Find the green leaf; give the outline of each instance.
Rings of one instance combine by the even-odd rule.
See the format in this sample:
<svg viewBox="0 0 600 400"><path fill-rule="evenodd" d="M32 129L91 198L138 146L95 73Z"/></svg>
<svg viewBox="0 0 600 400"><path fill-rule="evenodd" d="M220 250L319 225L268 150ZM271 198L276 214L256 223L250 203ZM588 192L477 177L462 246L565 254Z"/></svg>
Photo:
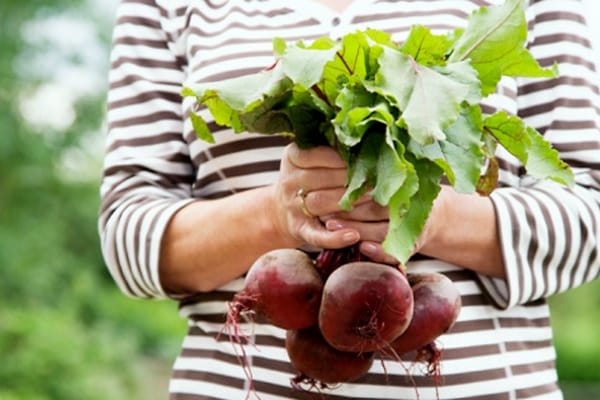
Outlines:
<svg viewBox="0 0 600 400"><path fill-rule="evenodd" d="M215 139L203 118L193 112L190 112L190 119L193 127L197 135L200 139L212 144L216 143Z"/></svg>
<svg viewBox="0 0 600 400"><path fill-rule="evenodd" d="M453 42L449 39L448 35L435 35L427 28L421 25L417 25L412 27L408 37L402 45L400 49L403 53L410 56L422 65L445 65L448 52Z"/></svg>
<svg viewBox="0 0 600 400"><path fill-rule="evenodd" d="M285 40L281 38L277 37L276 36L273 40L273 51L274 55L280 58L282 57L285 52L287 48L287 44Z"/></svg>
<svg viewBox="0 0 600 400"><path fill-rule="evenodd" d="M525 17L523 0L507 0L501 5L486 7L482 7L471 15L467 28L462 33L453 47L448 61L453 62L469 60L472 66L478 71L482 86L482 92L484 96L494 92L497 84L503 75L514 76L545 77L554 77L557 73L556 69L543 69L524 47L527 37L527 23Z"/></svg>
<svg viewBox="0 0 600 400"><path fill-rule="evenodd" d="M257 73L237 77L215 82L207 82L191 85L185 90L185 94L197 96L199 102L204 103L211 102L238 112L247 111L255 105L261 102L264 97L273 95L289 89L292 85L289 79L285 76L279 62L270 69L263 70ZM214 111L218 113L220 109L213 107Z"/></svg>
<svg viewBox="0 0 600 400"><path fill-rule="evenodd" d="M323 71L322 80L319 84L319 86L328 99L331 104L334 104L340 88L340 81L349 82L355 82L365 80L369 67L369 54L370 50L368 38L364 32L354 32L344 36L341 41L341 47L337 52L335 58L326 64Z"/></svg>
<svg viewBox="0 0 600 400"><path fill-rule="evenodd" d="M457 191L465 193L473 193L476 189L485 160L482 150L483 141L482 136L482 118L479 105L478 106L464 107L456 121L445 130L446 140L423 146L412 141L408 146L412 153L422 158L426 158L434 162L443 170L449 182Z"/></svg>
<svg viewBox="0 0 600 400"><path fill-rule="evenodd" d="M329 104L322 98L313 90L309 90L303 87L299 86L295 86L293 89L293 103L299 105L301 104L319 111L324 115L326 119L331 119L335 117L335 111L331 105Z"/></svg>
<svg viewBox="0 0 600 400"><path fill-rule="evenodd" d="M328 145L327 139L321 132L321 126L326 122L323 115L319 110L303 105L297 105L281 111L287 116L292 128L287 132L291 133L298 147L305 149L321 145Z"/></svg>
<svg viewBox="0 0 600 400"><path fill-rule="evenodd" d="M526 129L530 138L531 144L527 162L525 166L527 172L534 177L540 179L551 179L563 185L572 187L575 183L573 172L568 165L568 164L561 160L558 152L533 128L527 127Z"/></svg>
<svg viewBox="0 0 600 400"><path fill-rule="evenodd" d="M337 139L346 146L351 147L357 144L362 138L367 131L374 130L380 132L385 132L389 135L398 128L395 125L396 116L394 115L394 111L385 100L376 94L369 92L360 83L352 86L348 85L341 89L336 105L340 108L333 122Z"/></svg>
<svg viewBox="0 0 600 400"><path fill-rule="evenodd" d="M436 140L445 140L444 129L454 122L458 116L463 102L472 102L478 99L478 82L476 73L467 62L457 63L451 67L437 67L433 69L419 64L411 57L391 49L385 49L379 60L380 68L373 84L368 84L368 88L385 96L388 100L402 111L399 124L406 127L410 136L420 144L429 144Z"/></svg>
<svg viewBox="0 0 600 400"><path fill-rule="evenodd" d="M323 73L324 66L334 58L338 50L338 46L336 45L329 48L322 49L306 48L299 46L291 46L286 49L281 59L283 73L289 77L293 82L309 88L320 81Z"/></svg>
<svg viewBox="0 0 600 400"><path fill-rule="evenodd" d="M568 165L560 159L559 154L543 136L533 128L526 126L522 120L515 116L510 116L504 112L499 112L488 117L484 121L484 129L493 135L500 144L523 163L528 174L539 179L552 179L564 185L574 185L574 176Z"/></svg>
<svg viewBox="0 0 600 400"><path fill-rule="evenodd" d="M201 99L204 104L208 108L216 123L223 126L231 127L236 132L243 132L244 127L239 117L240 112L232 107L215 92L210 90L207 90ZM203 127L198 120L202 117L195 115L196 123L198 126Z"/></svg>
<svg viewBox="0 0 600 400"><path fill-rule="evenodd" d="M499 178L499 165L498 161L496 157L491 157L487 159L487 165L484 172L480 177L479 181L476 188L477 193L481 195L486 196L490 195L497 186Z"/></svg>
<svg viewBox="0 0 600 400"><path fill-rule="evenodd" d="M181 95L184 97L190 97L188 96L195 97L196 97L196 93L189 87L183 87L181 91Z"/></svg>
<svg viewBox="0 0 600 400"><path fill-rule="evenodd" d="M377 161L376 174L376 183L371 195L377 203L384 205L389 205L392 199L402 188L406 181L409 174L415 174L413 165L404 158L405 154L404 146L399 142L395 142L388 140L381 147Z"/></svg>
<svg viewBox="0 0 600 400"><path fill-rule="evenodd" d="M379 63L378 61L385 48L390 48L399 50L398 44L392 40L391 36L389 33L371 29L365 31L367 39L368 45L366 48L367 55L365 56L367 69L366 80L373 80L374 77L379 68Z"/></svg>
<svg viewBox="0 0 600 400"><path fill-rule="evenodd" d="M341 63L347 76L352 78L351 81L361 81L366 78L368 70L368 62L370 47L367 35L361 31L345 35L341 41L342 47L336 60L338 63L338 69Z"/></svg>
<svg viewBox="0 0 600 400"><path fill-rule="evenodd" d="M375 48L379 47L379 45L388 47L393 48L399 48L397 44L393 39L390 33L383 31L371 28L367 28L364 32L364 34L368 42L369 42L368 47L371 51L374 47Z"/></svg>
<svg viewBox="0 0 600 400"><path fill-rule="evenodd" d="M485 160L482 150L482 116L479 106L474 106L470 107L465 107L455 122L445 132L448 140L440 142L442 152L452 171L453 180L451 182L453 186L458 192L471 193L475 191Z"/></svg>
<svg viewBox="0 0 600 400"><path fill-rule="evenodd" d="M507 151L513 155L525 165L528 157L527 151L530 146L530 139L525 126L522 120L515 116L509 116L506 112L502 111L485 118L483 124L485 131L492 135Z"/></svg>
<svg viewBox="0 0 600 400"><path fill-rule="evenodd" d="M372 114L377 103L378 96L376 94L369 92L361 85L346 85L340 91L336 101L336 105L339 110L333 122L337 138L340 142L349 147L351 147L358 143L368 128L368 125L364 123Z"/></svg>
<svg viewBox="0 0 600 400"><path fill-rule="evenodd" d="M470 105L479 105L482 98L481 85L476 70L472 68L468 62L457 62L455 63L450 63L444 66L432 66L431 68L435 71L455 82L461 85L461 90L463 101ZM458 96L457 101L461 98Z"/></svg>
<svg viewBox="0 0 600 400"><path fill-rule="evenodd" d="M325 137L320 132L321 126L326 120L325 115L316 104L316 100L310 97L299 97L306 102L299 103L294 101L299 98L294 96L299 92L290 89L269 97L264 98L261 102L249 111L240 114L239 118L247 131L265 134L280 134L292 136L300 148L305 148L328 144Z"/></svg>
<svg viewBox="0 0 600 400"><path fill-rule="evenodd" d="M382 145L381 135L372 134L365 137L361 144L357 156L350 155L348 175L348 182L347 189L339 202L340 207L345 210L351 210L353 201L354 202L361 196L373 185L377 167L379 151Z"/></svg>
<svg viewBox="0 0 600 400"><path fill-rule="evenodd" d="M389 227L387 235L382 245L385 251L404 264L410 258L414 246L421 233L433 206L434 201L440 190L440 179L443 171L434 163L428 160L414 160L413 165L418 174L409 174L402 188L391 199L389 205Z"/></svg>
<svg viewBox="0 0 600 400"><path fill-rule="evenodd" d="M208 108L216 123L220 125L230 127L237 133L245 131L254 131L251 126L247 126L240 118L240 114L244 112L248 113L257 107L263 113L264 109L279 103L273 99L286 94L291 88L291 81L283 75L280 65L276 64L273 68L257 73L210 83L201 83L187 87L182 90L182 95L195 97L197 102L203 104ZM200 129L199 136L210 140L212 136L207 130L205 121L200 121L201 117L194 113L192 124ZM254 118L246 118L246 122L253 122Z"/></svg>

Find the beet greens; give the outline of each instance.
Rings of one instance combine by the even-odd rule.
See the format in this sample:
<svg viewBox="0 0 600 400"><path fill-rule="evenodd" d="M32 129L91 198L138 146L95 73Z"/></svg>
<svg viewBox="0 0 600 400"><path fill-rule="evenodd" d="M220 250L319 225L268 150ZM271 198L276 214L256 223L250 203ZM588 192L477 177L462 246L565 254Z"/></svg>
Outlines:
<svg viewBox="0 0 600 400"><path fill-rule="evenodd" d="M502 76L556 77L556 68L542 68L525 47L527 31L523 0L507 0L504 4L480 8L471 15L465 28L439 35L422 26L414 26L403 44L395 43L387 33L372 29L347 34L338 41L324 37L307 44L300 42L290 45L278 37L274 42L275 63L261 72L218 82L195 84L183 89L183 95L194 97L198 105L205 106L218 124L231 127L234 131L291 135L301 148L325 144L335 147L348 164L347 191L339 203L342 208L349 209L357 198L369 190L376 202L391 209L389 230L383 248L403 263L407 261L435 201L443 176L458 192L488 194L496 185L494 152L497 145L502 146L521 161L529 174L536 178L549 178L564 184L573 184L572 172L546 140L518 117L500 111L491 115L484 115L480 106L481 99L493 92ZM210 142L215 141L204 118L192 112L190 117L199 137Z"/></svg>

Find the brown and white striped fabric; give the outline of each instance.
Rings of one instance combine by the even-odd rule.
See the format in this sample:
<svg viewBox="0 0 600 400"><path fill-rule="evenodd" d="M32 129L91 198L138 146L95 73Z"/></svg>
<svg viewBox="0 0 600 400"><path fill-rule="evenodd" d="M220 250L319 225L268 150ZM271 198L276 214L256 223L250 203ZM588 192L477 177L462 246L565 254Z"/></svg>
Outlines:
<svg viewBox="0 0 600 400"><path fill-rule="evenodd" d="M158 278L158 254L164 228L175 211L195 198L216 198L275 182L281 153L286 140L277 136L236 135L213 124L217 144L211 145L198 140L185 114L192 105L178 95L183 85L195 82L217 80L257 71L272 63L272 39L277 36L292 41L330 35L335 38L355 29L372 27L388 31L400 42L413 24L422 24L440 33L465 25L466 17L477 7L494 3L480 0L430 1L357 0L343 13L337 15L317 2L302 0L123 0L119 7L115 30L108 107L109 132L101 192L103 202L99 223L103 253L108 267L118 286L131 297L168 298ZM574 0L533 0L527 9L531 51L546 67L557 61L562 75L554 80L504 79L497 92L484 101L485 112L502 109L519 115L544 134L576 171L577 186L571 189L525 176L521 165L507 153L499 152L501 186L493 194L508 279L499 281L435 260L410 261L408 271L441 271L451 277L461 291L464 307L454 328L437 342L444 352L439 385L419 364L376 361L370 374L359 381L324 391L330 399L532 399L560 399L546 297L597 278L600 272L600 165L599 92L590 44L581 4ZM181 300L181 313L191 324L175 366L170 386L171 399L244 399L250 387L227 336L216 337L222 328L227 301L243 284L239 278L221 289ZM284 332L265 323L244 327L255 346L247 346L255 393L262 400L312 398L291 388L290 379L295 372L288 362L284 346Z"/></svg>

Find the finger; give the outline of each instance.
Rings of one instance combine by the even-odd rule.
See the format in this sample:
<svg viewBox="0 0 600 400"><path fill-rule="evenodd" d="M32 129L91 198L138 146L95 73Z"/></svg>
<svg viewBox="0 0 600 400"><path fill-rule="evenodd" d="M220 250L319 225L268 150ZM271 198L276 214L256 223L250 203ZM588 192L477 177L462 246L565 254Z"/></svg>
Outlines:
<svg viewBox="0 0 600 400"><path fill-rule="evenodd" d="M311 210L311 214L318 217L324 222L331 219L343 219L365 221L377 221L388 220L388 209L375 203L368 195L362 195L352 206L354 207L349 211L343 210L340 206L340 201L347 189L344 187L337 186L333 188L306 190L302 189L305 194L304 199L306 207ZM332 174L328 174L330 178Z"/></svg>
<svg viewBox="0 0 600 400"><path fill-rule="evenodd" d="M345 191L345 189L340 187L336 187L338 188L312 190L307 193L305 197L305 205L310 209L312 214L320 217L327 215L335 215L342 212L339 202Z"/></svg>
<svg viewBox="0 0 600 400"><path fill-rule="evenodd" d="M356 230L360 235L362 241L371 241L380 243L384 241L388 230L388 221L372 222L366 222L350 220L336 219L333 219L325 221L325 229L332 231L346 230L349 229Z"/></svg>
<svg viewBox="0 0 600 400"><path fill-rule="evenodd" d="M304 187L307 191L311 192L324 189L343 189L345 185L346 181L347 170L343 169L332 169L325 168L321 169L298 169L294 171L295 174L294 178L297 185ZM339 199L344 191L340 191L338 198Z"/></svg>
<svg viewBox="0 0 600 400"><path fill-rule="evenodd" d="M381 244L377 242L366 241L362 241L359 246L359 249L361 253L373 261L376 262L393 265L398 264L398 260L385 252Z"/></svg>
<svg viewBox="0 0 600 400"><path fill-rule="evenodd" d="M346 165L340 156L339 153L329 146L319 146L308 149L301 149L295 144L291 144L286 149L290 162L299 168L336 168L345 169Z"/></svg>
<svg viewBox="0 0 600 400"><path fill-rule="evenodd" d="M321 248L336 249L346 247L356 243L360 240L360 235L356 230L350 229L343 229L335 231L328 231L317 219L307 220L307 221L299 227L298 232L301 239L307 244Z"/></svg>
<svg viewBox="0 0 600 400"><path fill-rule="evenodd" d="M348 211L342 211L323 216L323 220L337 219L344 220L371 221L369 222L386 221L389 219L389 213L388 208L380 205L372 201L366 201L361 204L354 204L352 210Z"/></svg>

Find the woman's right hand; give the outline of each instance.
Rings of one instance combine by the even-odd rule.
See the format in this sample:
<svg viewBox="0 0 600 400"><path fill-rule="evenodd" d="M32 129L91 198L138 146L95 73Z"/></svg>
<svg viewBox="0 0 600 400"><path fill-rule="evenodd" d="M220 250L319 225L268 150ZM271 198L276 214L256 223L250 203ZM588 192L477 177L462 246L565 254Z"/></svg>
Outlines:
<svg viewBox="0 0 600 400"><path fill-rule="evenodd" d="M350 228L333 231L326 229L320 219L325 216L342 211L338 203L344 192L347 172L346 164L335 150L330 147L324 146L303 150L292 144L286 147L282 159L279 179L274 188L275 192L275 204L272 210L276 226L281 235L287 238L286 242L291 247L341 248L354 244L360 240L360 236L357 230Z"/></svg>

